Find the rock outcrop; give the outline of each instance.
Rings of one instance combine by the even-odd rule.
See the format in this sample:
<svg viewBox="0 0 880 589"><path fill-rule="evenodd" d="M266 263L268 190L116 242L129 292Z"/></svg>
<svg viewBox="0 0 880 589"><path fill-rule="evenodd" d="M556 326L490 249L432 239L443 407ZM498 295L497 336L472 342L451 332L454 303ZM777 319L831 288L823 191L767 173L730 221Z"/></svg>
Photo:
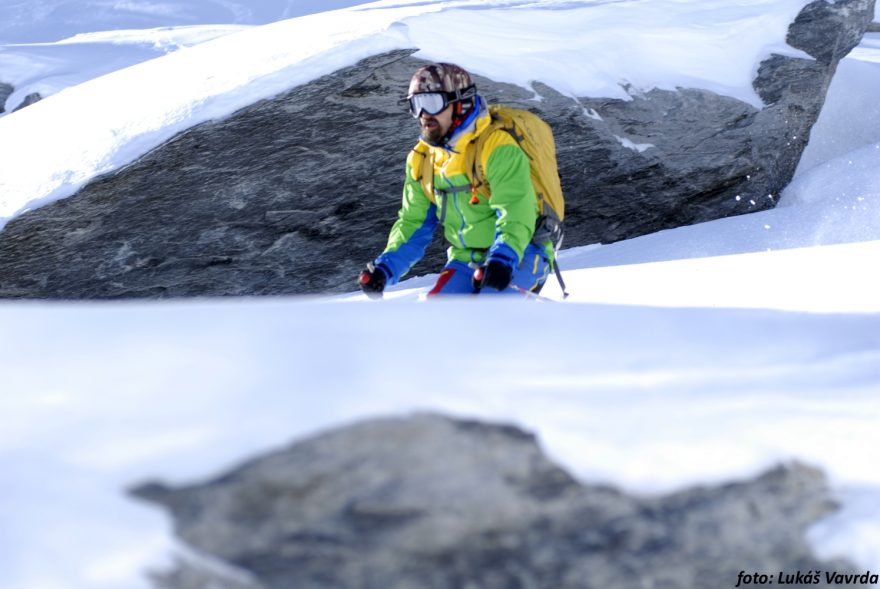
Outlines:
<svg viewBox="0 0 880 589"><path fill-rule="evenodd" d="M781 571L848 570L846 562L820 562L811 553L803 535L807 526L834 509L821 473L800 464L780 466L752 480L690 489L660 497L636 497L609 486L582 484L544 456L533 435L515 427L425 414L363 422L323 434L249 462L202 484L172 488L154 481L134 489L136 495L170 510L177 534L191 547L226 566L203 566L198 559L182 559L176 570L155 573L155 586L170 589L214 586L223 589L461 589L465 588L614 589L653 587L692 589L734 587L740 570L774 573Z"/></svg>
<svg viewBox="0 0 880 589"><path fill-rule="evenodd" d="M6 83L0 82L0 113L5 113L5 103L9 96L13 93L14 89L12 85Z"/></svg>
<svg viewBox="0 0 880 589"><path fill-rule="evenodd" d="M24 97L21 103L14 107L13 112L20 110L37 102L43 99L41 93L30 93Z"/></svg>
<svg viewBox="0 0 880 589"><path fill-rule="evenodd" d="M404 50L377 56L243 110L226 119L195 126L114 174L94 180L71 198L31 211L10 222L0 235L0 297L112 298L343 292L353 289L353 276L382 249L398 206L404 159L415 138L415 125L398 103L410 75L421 63ZM663 229L770 208L794 172L839 60L860 40L873 16L874 0L816 1L806 6L789 29L788 42L816 59L806 59L775 55L761 63L753 86L765 103L762 109L701 89L653 90L627 101L595 98L572 99L538 84L541 102L521 88L476 78L482 93L489 99L535 110L550 122L556 134L560 169L567 198L566 246L621 240ZM444 259L440 236L414 273L436 270Z"/></svg>

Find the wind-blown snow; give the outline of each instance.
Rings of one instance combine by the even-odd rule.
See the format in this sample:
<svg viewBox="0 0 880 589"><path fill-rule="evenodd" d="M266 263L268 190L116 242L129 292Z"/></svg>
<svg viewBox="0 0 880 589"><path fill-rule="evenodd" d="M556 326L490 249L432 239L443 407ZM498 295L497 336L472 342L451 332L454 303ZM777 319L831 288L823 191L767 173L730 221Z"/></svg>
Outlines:
<svg viewBox="0 0 880 589"><path fill-rule="evenodd" d="M226 24L258 25L295 17L362 4L364 0L249 0L245 2L230 0L145 0L123 1L93 0L0 0L3 16L0 22L0 43L54 42L81 33L162 27Z"/></svg>
<svg viewBox="0 0 880 589"><path fill-rule="evenodd" d="M566 303L461 301L415 304L433 277L415 277L395 287L386 303L361 303L360 297L99 304L0 303L0 555L0 585L5 589L147 588L144 572L189 552L174 542L166 515L128 499L123 490L150 477L186 483L211 476L247 457L354 419L428 409L516 423L537 433L550 455L581 478L650 493L751 475L782 460L798 459L823 468L844 507L809 530L810 539L821 556L849 558L861 567L880 570L880 473L875 466L880 437L880 298L875 278L880 249L880 130L874 105L880 104L880 46L871 34L839 70L796 177L773 210L653 234L619 243L565 250L561 257L571 296ZM735 43L736 52L755 49L754 58L774 43L776 24L802 2L540 2L391 3L259 27L259 18L161 21L159 13L204 16L216 10L292 10L303 3L127 3L150 12L149 31L133 32L134 21L124 21L112 35L85 23L62 34L17 38L52 43L44 48L72 68L68 82L87 80L104 64L96 60L98 46L152 55L164 49L147 45L166 38L169 55L77 85L58 82L58 94L0 120L0 217L67 194L93 174L119 165L183 127L351 63L361 56L409 43L435 25L458 28L472 52L466 65L491 77L515 70L495 50L522 33L525 23L603 25L595 33L597 55L620 57L607 72L622 71L634 87L679 84L681 71L700 78L703 62L668 64L665 73L627 63L652 44L674 62L678 39ZM537 70L543 56L548 77L538 78L572 93L555 62L582 60L591 41L574 35L572 56L554 38L535 35L535 27L520 41L532 49L516 63ZM2 3L19 20L34 6L34 17L0 34L52 22L53 10L71 10L72 1ZM613 22L614 10L655 9L657 22ZM478 37L472 24L493 15L510 36ZM289 42L291 32L319 35L332 30L336 36L300 46ZM169 76L168 88L140 96L138 83ZM749 49L738 40L753 25L768 35ZM437 59L449 33L423 53ZM543 294L557 300L562 296L552 279ZM10 53L0 48L0 81ZM58 128L51 142L44 137L46 128ZM19 198L11 186L39 199ZM211 25L163 30L156 26ZM613 86L599 75L592 82Z"/></svg>
<svg viewBox="0 0 880 589"><path fill-rule="evenodd" d="M15 91L6 99L6 110L13 111L28 95L37 94L45 98L86 81L177 50L248 28L240 25L202 25L203 26L167 27L145 30L123 30L81 34L52 43L32 43L20 45L8 45L0 50L0 81L14 85Z"/></svg>
<svg viewBox="0 0 880 589"><path fill-rule="evenodd" d="M257 100L311 80L321 74L351 64L352 55L363 57L397 47L393 34L381 34L394 21L413 12L407 8L363 13L345 12L325 12L234 33L79 84L0 120L0 133L5 139L0 145L0 220L70 194L87 180L130 161L193 124L228 114ZM37 127L57 130L50 141L31 131ZM345 49L334 53L333 48Z"/></svg>

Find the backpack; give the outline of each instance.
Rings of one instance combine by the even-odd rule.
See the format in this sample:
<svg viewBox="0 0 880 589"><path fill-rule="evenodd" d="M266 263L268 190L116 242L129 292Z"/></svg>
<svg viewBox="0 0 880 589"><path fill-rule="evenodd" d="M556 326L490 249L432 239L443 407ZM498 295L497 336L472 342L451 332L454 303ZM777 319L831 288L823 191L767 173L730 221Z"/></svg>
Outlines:
<svg viewBox="0 0 880 589"><path fill-rule="evenodd" d="M562 242L565 205L557 163L554 137L550 126L537 115L529 111L494 104L489 110L491 118L490 127L473 140L475 148L467 150L466 169L470 171L471 189L475 199L478 194L488 200L491 192L481 161L480 155L486 140L494 130L499 129L508 133L526 154L530 162L531 179L537 196L539 215L532 242L540 245L548 239L553 243L554 252L558 252ZM433 162L427 147L421 141L413 150L412 167L425 194L431 202L437 203L433 187ZM562 289L564 296L568 296L554 255L551 264Z"/></svg>

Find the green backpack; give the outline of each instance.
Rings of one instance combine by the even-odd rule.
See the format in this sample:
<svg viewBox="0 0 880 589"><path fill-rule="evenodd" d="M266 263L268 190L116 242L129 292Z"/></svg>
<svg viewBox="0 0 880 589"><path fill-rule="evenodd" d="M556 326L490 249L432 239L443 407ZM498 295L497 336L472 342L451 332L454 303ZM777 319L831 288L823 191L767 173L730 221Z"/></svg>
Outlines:
<svg viewBox="0 0 880 589"><path fill-rule="evenodd" d="M532 242L540 245L549 239L553 244L555 254L562 244L565 204L557 164L555 142L551 127L533 112L500 105L492 105L489 110L492 121L489 128L473 140L476 148L467 150L466 169L470 170L471 190L488 200L492 192L480 161L480 154L487 138L494 130L499 129L508 133L524 151L530 162L531 179L538 199L539 216ZM420 141L414 149L412 166L425 194L432 202L437 203L433 187L433 163L428 147ZM564 296L568 296L554 254L551 264L562 289Z"/></svg>

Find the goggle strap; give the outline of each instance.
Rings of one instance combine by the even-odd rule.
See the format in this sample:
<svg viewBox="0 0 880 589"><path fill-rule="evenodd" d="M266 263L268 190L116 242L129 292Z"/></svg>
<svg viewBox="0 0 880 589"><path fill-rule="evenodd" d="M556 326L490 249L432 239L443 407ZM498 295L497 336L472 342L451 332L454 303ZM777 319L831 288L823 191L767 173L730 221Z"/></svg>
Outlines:
<svg viewBox="0 0 880 589"><path fill-rule="evenodd" d="M415 112L417 107L413 101L419 94L415 94L408 97L411 114L415 117L419 117L423 110L432 116L438 114L450 104L455 103L461 103L461 101L476 96L476 88L473 84L464 89L457 89L452 92L429 92L420 94L427 94L440 95L442 98L442 105L438 111L432 113L424 108L418 108L418 112Z"/></svg>

